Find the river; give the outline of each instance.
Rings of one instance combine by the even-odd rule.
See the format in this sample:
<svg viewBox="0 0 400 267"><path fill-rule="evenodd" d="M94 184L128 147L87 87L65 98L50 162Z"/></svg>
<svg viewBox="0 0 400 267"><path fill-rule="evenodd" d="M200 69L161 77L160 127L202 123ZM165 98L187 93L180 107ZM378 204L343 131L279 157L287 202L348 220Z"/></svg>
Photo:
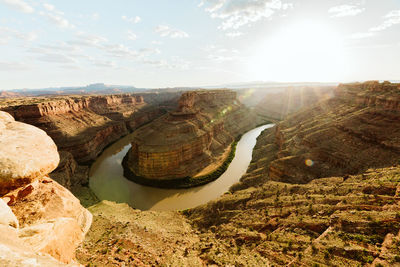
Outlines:
<svg viewBox="0 0 400 267"><path fill-rule="evenodd" d="M273 127L273 124L268 124L249 131L242 136L237 145L235 157L232 161L227 170L216 180L205 185L188 189L162 189L145 186L137 184L127 179L123 175L123 169L121 163L124 157L130 148L131 134L121 139L106 149L92 166L90 172L89 185L99 199L113 201L121 203L127 203L132 207L143 210L180 210L194 207L208 202L217 198L228 190L230 186L239 181L239 180L246 171L251 161L253 149L256 143L256 139L264 129Z"/></svg>

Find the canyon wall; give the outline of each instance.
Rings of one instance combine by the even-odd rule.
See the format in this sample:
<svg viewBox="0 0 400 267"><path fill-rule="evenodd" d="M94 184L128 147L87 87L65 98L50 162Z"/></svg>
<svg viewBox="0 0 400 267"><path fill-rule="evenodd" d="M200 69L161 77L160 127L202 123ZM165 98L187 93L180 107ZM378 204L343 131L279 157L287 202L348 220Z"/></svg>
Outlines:
<svg viewBox="0 0 400 267"><path fill-rule="evenodd" d="M280 92L268 93L259 101L255 108L255 110L259 118L265 121L278 121L284 119L288 115L297 111L301 109L312 105L318 102L318 101L322 101L332 97L334 88L329 86L323 87L319 87L302 87L300 88L296 87L284 89L281 89Z"/></svg>
<svg viewBox="0 0 400 267"><path fill-rule="evenodd" d="M162 115L168 110L175 108L180 93L145 93L141 94L130 94L99 96L80 96L21 99L13 99L0 105L0 110L6 111L13 116L16 120L30 124L42 129L54 140L60 150L70 152L78 163L86 163L95 159L98 155L106 146L132 131Z"/></svg>
<svg viewBox="0 0 400 267"><path fill-rule="evenodd" d="M45 132L33 126L16 121L7 113L0 111L0 258L0 266L61 266L65 264L76 267L75 256L75 249L82 242L92 223L92 214L81 206L79 200L63 187L48 177L48 174L56 168L60 160L56 145Z"/></svg>
<svg viewBox="0 0 400 267"><path fill-rule="evenodd" d="M258 137L250 166L240 181L231 187L230 192L204 205L183 212L197 231L206 248L200 252L201 258L216 265L236 264L242 260L247 264L265 266L398 266L400 261L399 241L400 237L399 197L400 189L400 149L400 112L398 108L400 97L399 84L369 82L361 84L345 84L337 87L335 97L291 115L272 128L266 130Z"/></svg>
<svg viewBox="0 0 400 267"><path fill-rule="evenodd" d="M390 166L397 164L400 158L400 108L400 93L399 84L373 82L339 85L333 98L319 103L309 108L289 116L270 130L263 133L260 139L263 144L259 154L259 160L257 166L253 166L254 173L259 172L269 179L291 183L306 183L316 178L360 173L372 167L376 168ZM251 175L247 175L243 179L250 179ZM260 178L263 175L255 175L253 181L256 176Z"/></svg>
<svg viewBox="0 0 400 267"><path fill-rule="evenodd" d="M134 135L132 147L124 161L124 166L137 176L152 179L156 181L177 179L185 177L193 177L208 165L216 161L219 162L219 158L236 137L255 126L255 120L250 111L236 100L236 93L228 90L215 90L213 91L198 91L186 92L180 97L178 109L166 115L139 129Z"/></svg>

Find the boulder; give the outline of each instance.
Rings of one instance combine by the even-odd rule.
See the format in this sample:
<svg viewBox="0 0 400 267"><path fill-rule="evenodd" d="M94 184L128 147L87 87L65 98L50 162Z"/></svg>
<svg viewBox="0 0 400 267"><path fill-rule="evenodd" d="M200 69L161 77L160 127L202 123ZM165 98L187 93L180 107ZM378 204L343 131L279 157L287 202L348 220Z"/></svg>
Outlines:
<svg viewBox="0 0 400 267"><path fill-rule="evenodd" d="M30 248L35 252L47 253L56 259L64 263L71 263L75 257L75 250L83 240L92 223L92 214L87 210L81 206L79 200L63 187L46 176L35 181L23 187L19 188L5 195L3 199L7 201L18 220L20 226L19 237L26 246Z"/></svg>
<svg viewBox="0 0 400 267"><path fill-rule="evenodd" d="M35 179L43 176L49 173L56 168L59 162L59 156L56 146L51 138L43 131L33 126L19 122L14 121L8 113L0 112L0 196L8 192L31 182Z"/></svg>

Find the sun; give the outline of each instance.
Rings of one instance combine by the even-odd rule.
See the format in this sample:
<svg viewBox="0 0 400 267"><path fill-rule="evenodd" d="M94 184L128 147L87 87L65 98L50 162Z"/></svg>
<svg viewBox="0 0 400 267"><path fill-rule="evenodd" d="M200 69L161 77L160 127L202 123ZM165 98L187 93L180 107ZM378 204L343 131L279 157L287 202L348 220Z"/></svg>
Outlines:
<svg viewBox="0 0 400 267"><path fill-rule="evenodd" d="M345 64L346 58L343 43L343 38L331 28L326 25L320 23L308 21L304 21L291 24L271 34L268 34L264 41L256 45L256 47L248 63L248 71L250 76L255 80L262 80L269 79L283 81L332 81L340 78L345 71Z"/></svg>

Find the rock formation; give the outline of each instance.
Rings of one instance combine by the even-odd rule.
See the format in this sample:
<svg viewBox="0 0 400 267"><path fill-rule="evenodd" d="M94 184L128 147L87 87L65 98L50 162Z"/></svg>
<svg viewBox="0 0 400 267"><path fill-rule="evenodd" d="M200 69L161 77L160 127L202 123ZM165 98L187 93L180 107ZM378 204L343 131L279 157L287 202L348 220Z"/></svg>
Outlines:
<svg viewBox="0 0 400 267"><path fill-rule="evenodd" d="M316 178L359 173L372 167L376 168L390 166L397 164L400 157L400 141L399 137L400 119L399 107L400 99L398 84L369 82L364 84L342 84L336 89L334 98L321 102L288 117L273 129L262 134L264 145L260 153L265 161L254 168L259 172L259 178L264 174L274 180L292 183L306 183Z"/></svg>
<svg viewBox="0 0 400 267"><path fill-rule="evenodd" d="M24 122L35 126L45 131L54 141L57 145L59 150L69 152L73 155L74 159L80 163L86 163L95 159L98 155L106 146L144 124L164 114L171 106L175 107L178 98L181 93L145 93L141 94L131 94L100 96L74 96L35 98L28 99L26 98L6 100L0 104L0 109L9 113L18 121Z"/></svg>
<svg viewBox="0 0 400 267"><path fill-rule="evenodd" d="M0 265L5 266L33 265L37 263L55 266L73 262L76 248L82 241L91 224L92 216L70 192L46 176L56 168L59 162L59 156L56 146L50 137L43 131L33 126L16 121L7 113L0 111L0 232ZM54 258L39 255L38 252L48 254Z"/></svg>
<svg viewBox="0 0 400 267"><path fill-rule="evenodd" d="M214 91L195 91L184 93L179 101L179 108L143 127L135 132L131 148L124 161L125 170L131 178L135 176L152 179L161 186L163 181L180 179L186 177L193 177L212 162L217 160L238 135L254 127L255 122L250 112L236 100L236 92L225 90L216 90ZM134 175L129 175L131 171Z"/></svg>

